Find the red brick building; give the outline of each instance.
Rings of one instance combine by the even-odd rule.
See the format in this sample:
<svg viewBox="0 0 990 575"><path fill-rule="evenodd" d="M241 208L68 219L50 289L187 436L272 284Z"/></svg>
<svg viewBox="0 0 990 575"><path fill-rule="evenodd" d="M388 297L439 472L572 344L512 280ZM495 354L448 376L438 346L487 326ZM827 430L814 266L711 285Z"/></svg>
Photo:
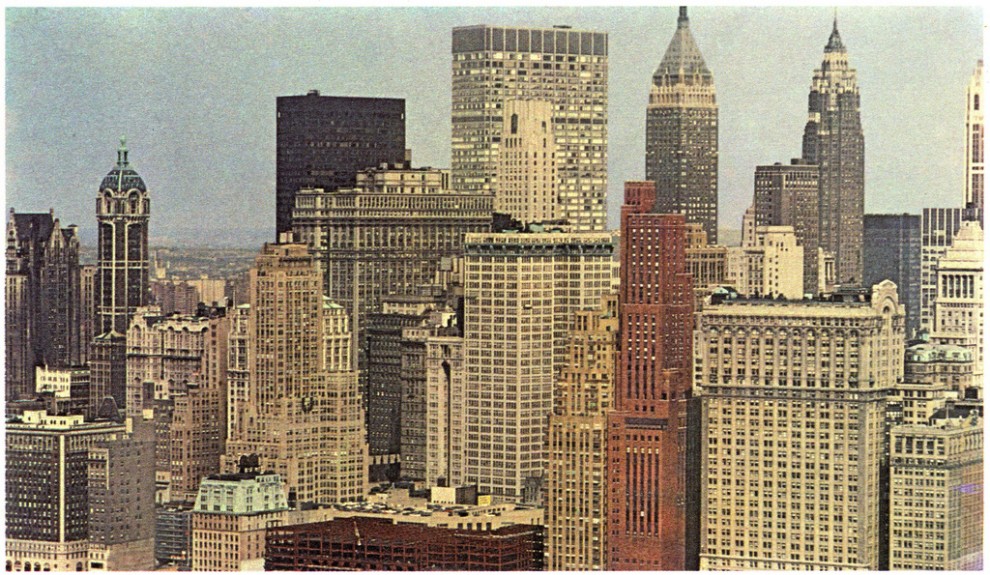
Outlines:
<svg viewBox="0 0 990 575"><path fill-rule="evenodd" d="M491 530L451 529L412 523L393 523L392 518L358 517L340 518L324 522L269 528L267 534L265 570L270 571L505 571L541 571L544 567L544 528L539 525L511 525Z"/></svg>
<svg viewBox="0 0 990 575"><path fill-rule="evenodd" d="M609 416L609 560L609 570L688 570L697 568L697 553L700 452L696 437L700 415L696 399L691 399L693 307L692 279L686 268L686 226L684 216L650 213L656 197L653 182L627 182L621 216L621 278L615 400L616 408Z"/></svg>

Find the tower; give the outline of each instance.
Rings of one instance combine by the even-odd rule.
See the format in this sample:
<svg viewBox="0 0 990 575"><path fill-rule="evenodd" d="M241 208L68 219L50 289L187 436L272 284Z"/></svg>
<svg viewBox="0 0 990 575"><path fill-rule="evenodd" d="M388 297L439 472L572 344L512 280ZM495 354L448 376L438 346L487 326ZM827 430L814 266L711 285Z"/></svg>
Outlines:
<svg viewBox="0 0 990 575"><path fill-rule="evenodd" d="M608 37L606 33L574 30L567 25L546 29L477 25L454 28L452 36L452 185L457 191L494 194L496 205L503 205L500 169L500 158L505 138L512 136L503 129L509 100L524 100L532 103L522 105L535 121L544 122L539 116L548 104L551 109L547 144L539 137L540 154L556 146L555 216L569 222L571 231L604 231L606 226ZM513 196L519 182L510 182L506 191ZM540 155L539 160L547 164L551 158ZM531 140L530 150L536 148L536 140Z"/></svg>
<svg viewBox="0 0 990 575"><path fill-rule="evenodd" d="M560 370L554 397L554 408L549 418L547 484L545 505L546 511L548 571L600 570L605 567L608 533L607 503L608 485L606 478L608 429L607 413L613 406L615 366L615 336L618 326L616 293L603 297L601 309L576 311L567 341L568 361Z"/></svg>
<svg viewBox="0 0 990 575"><path fill-rule="evenodd" d="M463 476L455 475L455 484L474 483L500 501L540 501L531 488L539 485L546 465L547 417L552 409L555 375L567 362L566 333L576 311L596 306L610 287L612 244L608 233L521 232L465 235L464 293L465 305L464 352L463 455L453 454L463 462Z"/></svg>
<svg viewBox="0 0 990 575"><path fill-rule="evenodd" d="M54 214L16 214L12 208L7 225L5 296L5 331L6 337L5 370L6 396L8 400L35 393L35 366L43 365L53 368L65 368L84 364L83 339L93 336L82 331L79 243L75 225L63 229Z"/></svg>
<svg viewBox="0 0 990 575"><path fill-rule="evenodd" d="M861 285L863 278L864 157L864 138L860 120L860 99L855 70L849 66L848 54L839 34L836 19L825 49L821 67L814 72L809 98L809 117L804 131L802 159L819 165L819 247L835 255L836 263L836 279L839 284Z"/></svg>
<svg viewBox="0 0 990 575"><path fill-rule="evenodd" d="M257 455L261 467L276 472L284 479L290 496L301 502L334 503L362 499L367 493L367 447L356 374L348 360L351 342L347 313L323 295L322 275L314 257L304 243L265 244L250 273L251 301L247 321L247 362L249 366L246 393L232 433L228 439L221 467L233 473L242 456Z"/></svg>
<svg viewBox="0 0 990 575"><path fill-rule="evenodd" d="M608 414L609 570L697 570L697 524L698 446L692 437L697 434L697 400L692 398L692 351L693 289L691 277L686 271L686 227L683 215L649 213L655 204L654 182L626 182L621 224L622 283L620 288L615 397L615 409Z"/></svg>
<svg viewBox="0 0 990 575"><path fill-rule="evenodd" d="M967 89L966 126L965 187L964 206L976 208L981 222L984 199L984 114L982 105L983 81L983 61L979 60L976 68Z"/></svg>
<svg viewBox="0 0 990 575"><path fill-rule="evenodd" d="M105 397L113 397L118 408L124 408L126 400L126 334L130 321L138 307L147 305L149 286L148 228L150 216L150 198L145 183L129 163L125 140L122 136L116 165L103 179L96 200L98 235L96 283L96 335L91 348L91 384L89 414L93 416Z"/></svg>
<svg viewBox="0 0 990 575"><path fill-rule="evenodd" d="M681 7L675 33L654 75L647 110L646 135L646 179L654 182L656 187L655 213L684 213L687 223L702 223L710 245L717 243L718 185L718 112L713 75L706 65L690 31L686 7Z"/></svg>

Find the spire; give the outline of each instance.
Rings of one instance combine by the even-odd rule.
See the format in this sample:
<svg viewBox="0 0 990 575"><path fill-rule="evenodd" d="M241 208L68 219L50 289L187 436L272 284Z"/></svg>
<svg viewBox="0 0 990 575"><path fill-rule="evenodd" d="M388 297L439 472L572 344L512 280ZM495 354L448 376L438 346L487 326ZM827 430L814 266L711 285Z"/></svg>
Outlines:
<svg viewBox="0 0 990 575"><path fill-rule="evenodd" d="M833 28L827 44L825 48L825 52L829 52L846 51L840 36L837 23L837 7L834 13L833 24Z"/></svg>
<svg viewBox="0 0 990 575"><path fill-rule="evenodd" d="M712 77L690 31L686 6L679 9L679 16L677 22L677 29L669 44L661 62L654 74L654 84L674 84L687 81L694 84L699 78L702 83L711 83Z"/></svg>
<svg viewBox="0 0 990 575"><path fill-rule="evenodd" d="M124 168L128 166L128 161L127 157L128 151L126 147L126 137L122 135L120 139L120 145L118 148L118 157L117 164L118 168Z"/></svg>

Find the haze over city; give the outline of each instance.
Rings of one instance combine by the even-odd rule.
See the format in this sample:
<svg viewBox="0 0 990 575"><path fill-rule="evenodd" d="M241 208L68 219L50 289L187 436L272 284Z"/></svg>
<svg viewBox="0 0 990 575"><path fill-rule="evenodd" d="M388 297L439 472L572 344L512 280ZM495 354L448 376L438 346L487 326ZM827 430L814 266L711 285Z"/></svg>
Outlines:
<svg viewBox="0 0 990 575"><path fill-rule="evenodd" d="M450 167L450 29L477 23L537 26L563 25L609 33L608 227L617 228L623 181L643 178L644 117L651 76L675 28L676 6L607 8L514 8L96 9L6 9L7 205L21 212L56 210L64 224L78 224L85 244L95 240L92 200L103 174L113 165L118 138L126 134L132 162L147 182L156 203L150 238L153 244L220 242L229 229L232 243L248 247L274 237L275 98L316 89L325 95L405 98L408 142L414 166ZM923 206L955 206L963 185L962 147L965 88L975 61L982 56L983 15L980 7L844 7L838 8L838 22L861 88L862 121L866 144L866 212L919 212ZM758 7L692 7L692 31L714 76L720 114L719 179L719 227L738 229L741 214L752 200L754 167L799 157L812 69L819 66L834 14L833 8Z"/></svg>

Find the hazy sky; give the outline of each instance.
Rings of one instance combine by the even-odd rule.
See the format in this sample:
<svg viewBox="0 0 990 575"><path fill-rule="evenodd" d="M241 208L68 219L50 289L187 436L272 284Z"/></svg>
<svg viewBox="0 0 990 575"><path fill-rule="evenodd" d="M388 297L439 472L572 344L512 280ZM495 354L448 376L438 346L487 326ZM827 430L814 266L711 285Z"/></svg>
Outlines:
<svg viewBox="0 0 990 575"><path fill-rule="evenodd" d="M211 229L234 228L274 235L275 171L275 98L318 89L325 95L396 97L406 99L407 139L416 166L450 166L450 29L479 23L549 27L558 24L609 32L609 224L616 227L623 181L644 177L645 108L652 76L676 27L676 6L606 8L516 8L90 9L6 9L6 203L20 212L54 210L64 224L78 223L85 239L95 235L95 196L101 179L114 165L119 136L126 135L131 159L152 193L152 242L195 241ZM862 8L845 5L838 10L839 29L859 81L866 146L866 212L918 212L925 206L954 206L962 204L965 89L984 47L981 8L905 7ZM720 227L738 228L741 215L752 199L754 167L799 156L811 79L832 27L833 8L755 8L702 6L689 9L692 32L715 78L720 120Z"/></svg>

